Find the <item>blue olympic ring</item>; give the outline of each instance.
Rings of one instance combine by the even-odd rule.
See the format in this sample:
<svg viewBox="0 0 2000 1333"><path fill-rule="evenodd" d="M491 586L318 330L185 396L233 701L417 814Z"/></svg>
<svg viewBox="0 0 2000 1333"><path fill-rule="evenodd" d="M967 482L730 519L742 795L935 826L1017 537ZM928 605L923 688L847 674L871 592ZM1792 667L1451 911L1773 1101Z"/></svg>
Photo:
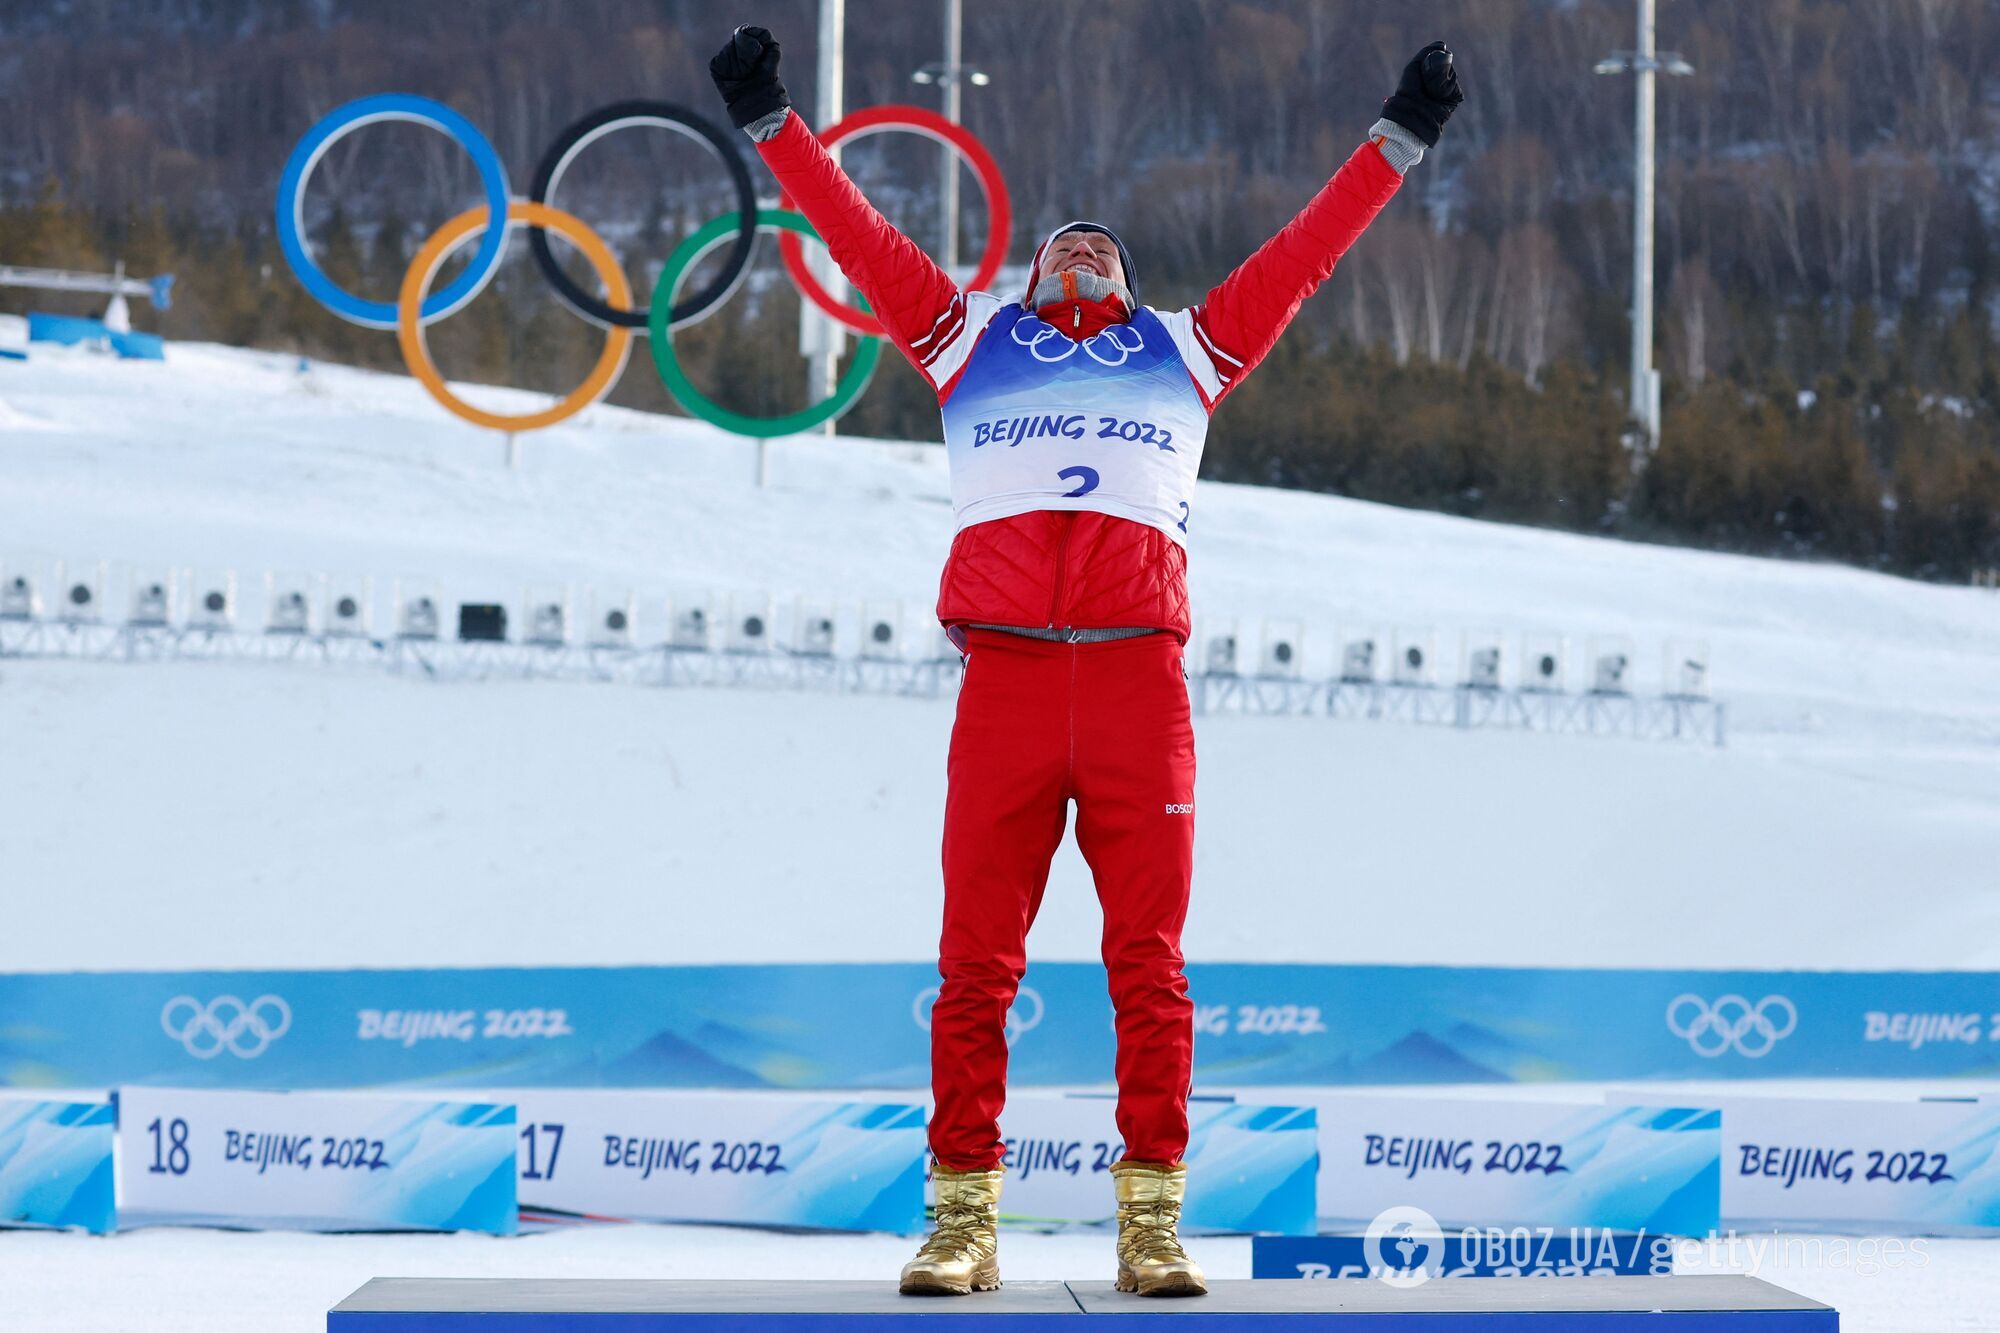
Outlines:
<svg viewBox="0 0 2000 1333"><path fill-rule="evenodd" d="M409 94L387 93L362 98L335 109L312 127L288 157L278 191L276 215L277 234L283 254L308 291L331 311L351 322L371 328L392 329L398 324L395 301L369 301L347 292L323 273L304 245L304 190L318 161L336 140L365 125L388 121L403 121L423 125L443 133L467 150L480 174L490 218L506 218L511 195L503 162L483 133L461 114L434 100ZM419 321L428 324L449 315L474 298L499 269L509 228L489 225L469 265L455 280L423 301Z"/></svg>

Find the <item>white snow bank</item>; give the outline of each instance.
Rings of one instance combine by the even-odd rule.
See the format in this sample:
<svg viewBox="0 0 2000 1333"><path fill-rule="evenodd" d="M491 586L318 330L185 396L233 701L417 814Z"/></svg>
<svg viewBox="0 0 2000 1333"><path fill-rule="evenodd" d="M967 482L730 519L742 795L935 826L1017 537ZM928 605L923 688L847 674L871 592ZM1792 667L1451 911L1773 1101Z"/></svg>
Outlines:
<svg viewBox="0 0 2000 1333"><path fill-rule="evenodd" d="M1199 876L1187 943L1194 958L1598 965L2000 966L2000 597L1825 566L1754 560L1479 523L1300 493L1204 484L1193 515L1193 584L1205 619L1302 618L1313 668L1325 668L1335 625L1434 626L1449 663L1462 627L1634 636L1643 692L1659 689L1658 648L1671 636L1706 639L1732 716L1727 750L1299 719L1220 717L1203 722ZM947 703L516 682L438 686L338 668L30 663L0 666L0 851L17 928L0 935L0 968L606 963L932 957ZM934 446L813 437L773 444L771 488L754 486L755 445L687 422L604 408L524 440L524 466L508 472L496 439L445 416L412 381L218 347L175 344L166 363L122 363L58 348L0 368L0 400L57 430L0 429L0 562L31 556L238 568L253 591L267 567L372 574L380 623L395 576L437 575L454 596L515 602L531 580L604 588L769 590L928 603L951 529L942 457ZM1081 863L1064 851L1033 943L1038 957L1095 957L1096 910ZM521 404L532 395L471 388L478 401Z"/></svg>

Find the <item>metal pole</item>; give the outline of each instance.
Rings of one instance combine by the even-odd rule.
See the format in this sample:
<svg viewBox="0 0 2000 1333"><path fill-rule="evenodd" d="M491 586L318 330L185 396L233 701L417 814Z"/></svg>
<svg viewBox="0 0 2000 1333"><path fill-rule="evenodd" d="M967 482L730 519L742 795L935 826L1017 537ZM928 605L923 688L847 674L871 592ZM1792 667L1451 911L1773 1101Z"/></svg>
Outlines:
<svg viewBox="0 0 2000 1333"><path fill-rule="evenodd" d="M844 0L820 0L819 16L816 115L815 130L823 129L842 117L844 100ZM831 395L837 387L838 357L845 341L842 327L803 301L801 305L800 346L809 359L808 392L814 401ZM845 282L822 247L808 246L809 262L828 290L844 292ZM767 481L765 450L759 446L759 486ZM832 437L836 430L831 420L818 429L821 434ZM836 162L840 155L838 147L830 151Z"/></svg>
<svg viewBox="0 0 2000 1333"><path fill-rule="evenodd" d="M1634 260L1632 315L1631 415L1644 426L1648 449L1657 449L1660 433L1657 380L1652 364L1654 285L1656 53L1656 0L1638 0L1637 50L1634 65L1636 88L1635 133Z"/></svg>
<svg viewBox="0 0 2000 1333"><path fill-rule="evenodd" d="M962 108L962 0L945 0L945 70L943 80L944 117L954 125L960 123ZM959 164L956 154L947 149L943 157L942 202L944 237L941 259L942 267L950 274L958 264Z"/></svg>

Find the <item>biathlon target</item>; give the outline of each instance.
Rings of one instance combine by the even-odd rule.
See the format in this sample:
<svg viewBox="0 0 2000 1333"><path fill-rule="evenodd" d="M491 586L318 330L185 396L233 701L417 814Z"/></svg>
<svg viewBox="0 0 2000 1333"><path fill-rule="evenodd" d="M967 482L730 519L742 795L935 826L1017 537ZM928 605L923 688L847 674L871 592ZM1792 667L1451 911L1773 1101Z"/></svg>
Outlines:
<svg viewBox="0 0 2000 1333"><path fill-rule="evenodd" d="M696 321L728 299L745 272L755 244L757 201L750 174L735 144L708 121L675 104L656 101L625 101L602 108L570 125L549 148L538 165L529 196L534 203L549 204L570 164L596 140L620 130L637 127L665 128L685 135L714 153L729 174L737 200L737 232L719 275L670 311L669 327L679 327ZM565 302L581 316L599 325L645 330L649 323L649 311L616 308L579 287L555 259L542 228L530 226L529 243L537 265Z"/></svg>

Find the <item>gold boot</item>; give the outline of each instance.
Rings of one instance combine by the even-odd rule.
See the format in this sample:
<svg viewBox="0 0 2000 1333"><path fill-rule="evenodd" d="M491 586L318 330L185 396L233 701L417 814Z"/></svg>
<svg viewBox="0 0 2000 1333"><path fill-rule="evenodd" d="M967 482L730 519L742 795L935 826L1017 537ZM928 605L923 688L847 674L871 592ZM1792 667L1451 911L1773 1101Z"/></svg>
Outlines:
<svg viewBox="0 0 2000 1333"><path fill-rule="evenodd" d="M1118 1206L1117 1290L1147 1296L1196 1296L1206 1294L1205 1280L1200 1267L1189 1258L1178 1237L1177 1229L1186 1186L1186 1166L1123 1160L1111 1166Z"/></svg>
<svg viewBox="0 0 2000 1333"><path fill-rule="evenodd" d="M956 1172L934 1165L931 1173L936 1195L935 1227L914 1258L901 1269L900 1292L906 1295L952 1295L997 1289L1001 1285L997 1265L997 1216L1003 1170Z"/></svg>

